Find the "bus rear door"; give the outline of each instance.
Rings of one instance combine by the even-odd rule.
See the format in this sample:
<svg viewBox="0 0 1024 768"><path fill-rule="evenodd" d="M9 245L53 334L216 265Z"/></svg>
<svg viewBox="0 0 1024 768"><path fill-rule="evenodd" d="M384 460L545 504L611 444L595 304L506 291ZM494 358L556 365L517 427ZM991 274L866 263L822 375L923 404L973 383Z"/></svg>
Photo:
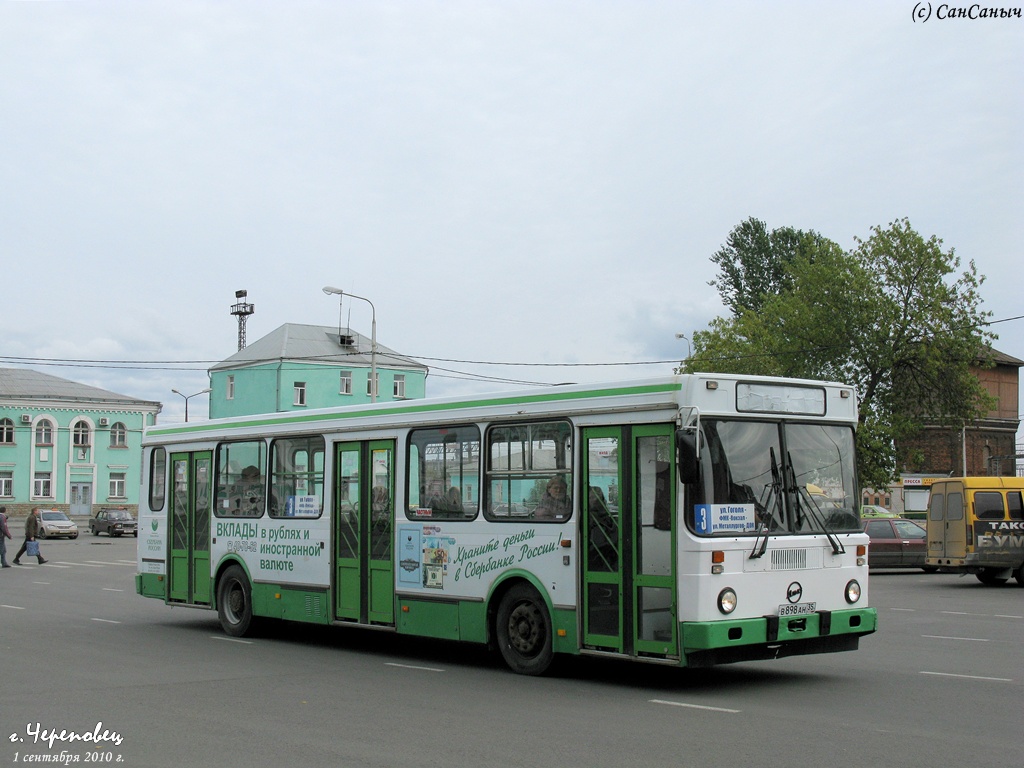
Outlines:
<svg viewBox="0 0 1024 768"><path fill-rule="evenodd" d="M961 560L966 557L968 542L967 534L968 522L966 517L964 487L958 483L939 482L932 485L929 505L927 526L928 532L928 556L946 560Z"/></svg>
<svg viewBox="0 0 1024 768"><path fill-rule="evenodd" d="M394 441L344 442L336 446L333 515L335 558L334 570L335 616L338 620L394 626L394 580L392 532L394 517Z"/></svg>
<svg viewBox="0 0 1024 768"><path fill-rule="evenodd" d="M583 518L582 523L583 581L581 594L584 647L636 656L679 657L676 624L674 525L675 521L673 431L672 425L588 428L583 434Z"/></svg>
<svg viewBox="0 0 1024 768"><path fill-rule="evenodd" d="M177 453L171 455L173 491L169 512L169 528L171 535L168 575L168 600L193 604L209 605L211 601L210 554L210 517L212 498L211 470L213 454L207 452Z"/></svg>

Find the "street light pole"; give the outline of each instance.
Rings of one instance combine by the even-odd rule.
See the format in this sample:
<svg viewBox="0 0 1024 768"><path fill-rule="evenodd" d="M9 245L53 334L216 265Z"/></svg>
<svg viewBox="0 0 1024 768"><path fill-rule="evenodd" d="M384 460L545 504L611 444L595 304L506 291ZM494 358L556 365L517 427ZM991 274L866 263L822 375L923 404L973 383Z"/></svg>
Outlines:
<svg viewBox="0 0 1024 768"><path fill-rule="evenodd" d="M370 380L371 402L376 403L378 385L377 382L377 368L376 364L377 354L375 307L369 299L349 293L345 294L341 289L330 286L326 286L321 290L328 295L339 295L339 319L341 311L341 302L344 295L367 302L370 306L372 315L371 336L371 367ZM340 318L339 320L339 333L340 331Z"/></svg>
<svg viewBox="0 0 1024 768"><path fill-rule="evenodd" d="M188 401L192 398L212 391L210 388L206 388L198 392L187 396L176 389L170 390L174 393L184 398L185 404L184 421L188 423Z"/></svg>
<svg viewBox="0 0 1024 768"><path fill-rule="evenodd" d="M692 356L692 350L691 346L690 341L686 335L677 331L674 338L683 340L687 342L688 352L686 360L680 363L680 368L679 372L682 373L686 363Z"/></svg>

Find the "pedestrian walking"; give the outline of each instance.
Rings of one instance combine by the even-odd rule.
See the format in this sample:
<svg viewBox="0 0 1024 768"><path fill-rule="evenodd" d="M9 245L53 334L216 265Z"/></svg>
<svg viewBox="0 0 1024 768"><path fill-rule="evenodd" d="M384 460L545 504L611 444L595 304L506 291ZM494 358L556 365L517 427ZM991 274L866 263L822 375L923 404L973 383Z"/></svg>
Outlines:
<svg viewBox="0 0 1024 768"><path fill-rule="evenodd" d="M6 539L13 539L8 526L6 510L6 506L0 506L0 567L7 568L11 567L7 560L7 556Z"/></svg>
<svg viewBox="0 0 1024 768"><path fill-rule="evenodd" d="M39 524L40 509L34 508L26 519L25 530L25 540L14 559L14 565L21 565L20 561L20 557L27 552L31 556L36 556L40 565L49 562L42 557L37 539Z"/></svg>

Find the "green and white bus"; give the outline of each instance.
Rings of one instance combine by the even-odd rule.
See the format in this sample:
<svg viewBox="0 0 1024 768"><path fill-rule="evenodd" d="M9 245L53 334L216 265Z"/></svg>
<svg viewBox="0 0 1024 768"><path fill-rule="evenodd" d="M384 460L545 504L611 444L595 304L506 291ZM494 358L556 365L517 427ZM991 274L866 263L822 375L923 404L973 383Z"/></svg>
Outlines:
<svg viewBox="0 0 1024 768"><path fill-rule="evenodd" d="M139 594L177 605L216 610L227 634L244 637L265 619L375 628L408 635L490 644L520 674L542 674L557 654L595 655L689 667L857 649L860 637L876 630L877 612L868 606L867 538L859 526L854 444L857 409L854 389L838 383L694 374L602 385L549 387L484 396L403 401L150 427L145 434L136 585Z"/></svg>

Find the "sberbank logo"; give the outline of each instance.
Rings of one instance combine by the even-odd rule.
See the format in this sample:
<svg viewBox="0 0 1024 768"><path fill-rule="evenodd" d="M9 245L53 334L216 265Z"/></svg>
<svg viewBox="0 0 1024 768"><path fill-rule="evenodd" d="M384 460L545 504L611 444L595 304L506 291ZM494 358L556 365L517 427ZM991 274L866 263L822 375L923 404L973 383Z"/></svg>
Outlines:
<svg viewBox="0 0 1024 768"><path fill-rule="evenodd" d="M152 520L151 523L151 528L154 533L158 531L159 521L157 520Z"/></svg>

